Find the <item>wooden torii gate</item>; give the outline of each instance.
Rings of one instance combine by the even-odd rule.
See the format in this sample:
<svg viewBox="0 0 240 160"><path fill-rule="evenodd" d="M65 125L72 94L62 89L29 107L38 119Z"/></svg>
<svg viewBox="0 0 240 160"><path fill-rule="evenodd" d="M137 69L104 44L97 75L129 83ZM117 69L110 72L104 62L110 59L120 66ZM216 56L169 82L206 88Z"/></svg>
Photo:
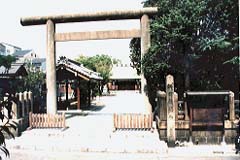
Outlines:
<svg viewBox="0 0 240 160"><path fill-rule="evenodd" d="M46 24L47 30L47 45L46 66L47 70L46 74L47 80L46 82L47 86L47 114L56 114L57 110L56 79L56 42L73 41L93 40L110 39L125 39L137 37L141 37L141 57L148 52L148 50L150 47L150 34L149 17L158 13L158 9L154 7L150 7L137 10L122 10L106 12L87 13L63 15L47 16L31 17L21 18L21 23L23 26L36 25L42 25ZM55 33L55 24L60 23L82 22L89 21L119 20L123 20L124 19L140 19L141 24L140 29L128 30L97 31L91 32L83 32L61 33ZM141 90L145 100L145 104L151 114L151 106L148 100L147 95L146 84L146 80L143 73L141 73Z"/></svg>

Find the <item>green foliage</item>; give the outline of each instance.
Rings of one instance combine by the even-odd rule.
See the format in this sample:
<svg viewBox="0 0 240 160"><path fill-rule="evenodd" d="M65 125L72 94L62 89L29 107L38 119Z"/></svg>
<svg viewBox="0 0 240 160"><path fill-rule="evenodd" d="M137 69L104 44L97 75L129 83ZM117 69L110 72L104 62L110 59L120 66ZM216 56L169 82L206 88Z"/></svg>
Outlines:
<svg viewBox="0 0 240 160"><path fill-rule="evenodd" d="M239 61L238 54L239 47L238 18L238 1L236 0L217 1L211 0L148 0L143 3L145 7L157 6L159 11L157 15L153 17L150 25L151 37L151 47L148 53L141 60L140 41L139 39L132 39L130 46L131 50L131 56L132 66L137 68L139 74L141 69L142 69L147 80L150 88L154 88L150 86L156 86L152 91L159 89L165 90L164 81L164 77L168 74L173 74L175 78L177 92L181 95L183 91L188 89L192 90L217 89L230 89L223 87L223 78L227 76L234 78L232 80L237 82ZM236 64L234 66L230 64Z"/></svg>
<svg viewBox="0 0 240 160"><path fill-rule="evenodd" d="M143 71L147 79L151 78L152 82L157 85L160 78L156 78L155 82L151 76L154 75L163 76L169 73L183 75L185 80L185 81L189 80L186 78L190 73L190 60L196 58L197 50L196 44L199 38L199 26L206 7L206 1L184 0L179 1L173 0L166 0L152 1L150 0L145 2L145 6L156 6L160 9L158 15L154 17L151 26L151 47L148 54L143 57L142 62ZM185 87L189 87L188 84L189 82L185 82Z"/></svg>
<svg viewBox="0 0 240 160"><path fill-rule="evenodd" d="M14 136L11 131L11 129L17 130L16 129L16 125L14 122L10 122L8 117L10 117L10 114L12 110L11 105L12 107L12 101L14 101L15 90L13 89L8 90L6 85L6 88L0 88L0 119L2 122L0 126L0 150L4 153L7 158L8 156L9 158L10 154L6 146L5 140L6 136L10 136L10 137L14 138ZM0 56L0 67L2 66L6 68L6 72L5 70L6 74L11 67L11 65L16 59L16 58L10 55L5 56L1 55ZM4 110L5 108L8 112L8 115L5 115ZM0 158L1 159L2 159L1 155ZM6 99L3 98L6 97Z"/></svg>
<svg viewBox="0 0 240 160"><path fill-rule="evenodd" d="M103 78L103 84L106 84L109 80L110 75L111 77L111 72L113 65L119 63L120 61L121 60L114 59L111 57L107 55L101 54L103 55L98 55L91 57L84 56L80 56L75 60L82 64L86 67L92 70L100 73L100 74Z"/></svg>
<svg viewBox="0 0 240 160"><path fill-rule="evenodd" d="M11 64L15 61L16 61L16 58L15 57L10 55L4 56L5 55L0 55L0 66L2 66L6 68L6 72L11 68Z"/></svg>
<svg viewBox="0 0 240 160"><path fill-rule="evenodd" d="M37 69L36 68L34 65L29 62L26 62L25 66L27 70L27 76L23 78L23 82L24 84L22 88L22 92L24 90L32 91L32 92L34 96L35 97L39 97L41 93L40 94L40 89L42 85L45 81L45 74L41 71Z"/></svg>
<svg viewBox="0 0 240 160"><path fill-rule="evenodd" d="M12 101L14 101L14 94L12 93L10 93L3 88L1 88L0 97L0 111L1 109L0 116L0 120L2 121L0 127L0 150L4 153L7 158L8 156L9 158L10 154L7 148L6 149L6 145L5 140L7 135L8 136L12 138L15 138L13 134L11 129L17 130L16 129L17 124L14 121L10 122L8 117L10 117L10 113L12 112L11 105L12 107ZM6 111L4 114L3 110L5 109L8 111L8 115L5 115ZM8 98L4 99L3 98L4 96ZM1 155L0 158L1 159L2 159Z"/></svg>
<svg viewBox="0 0 240 160"><path fill-rule="evenodd" d="M140 42L140 38L133 38L130 43L130 52L133 54L130 54L131 65L134 68L136 68L138 74L142 73L141 72L141 51Z"/></svg>
<svg viewBox="0 0 240 160"><path fill-rule="evenodd" d="M221 4L217 1L211 0L209 0L208 3L206 15L202 22L202 29L200 41L199 40L200 50L204 52L209 51L223 53L235 51L236 53L239 49L239 43L238 22L239 18L238 11L239 7L238 2L237 0L229 0L221 1ZM235 56L235 60L236 58L238 56Z"/></svg>
<svg viewBox="0 0 240 160"><path fill-rule="evenodd" d="M239 66L240 66L240 57L236 56L231 59L224 62L223 64L228 64L226 63L234 64L235 66L235 64Z"/></svg>

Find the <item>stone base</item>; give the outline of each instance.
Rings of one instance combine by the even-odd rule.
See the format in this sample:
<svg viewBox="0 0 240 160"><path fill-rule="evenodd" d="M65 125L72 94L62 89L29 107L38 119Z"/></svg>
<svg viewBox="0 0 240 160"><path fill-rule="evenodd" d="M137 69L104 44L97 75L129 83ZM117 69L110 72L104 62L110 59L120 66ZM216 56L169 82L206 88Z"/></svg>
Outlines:
<svg viewBox="0 0 240 160"><path fill-rule="evenodd" d="M221 144L223 140L223 135L222 128L211 127L209 128L195 129L192 133L192 142L195 144ZM180 141L181 142L185 141L189 141L190 134L189 129L189 121L176 121L176 141ZM226 144L233 144L237 133L236 132L236 127L237 121L224 120L224 132L225 140ZM158 117L157 120L159 136L160 140L168 141L167 140L167 136L166 121L160 121Z"/></svg>
<svg viewBox="0 0 240 160"><path fill-rule="evenodd" d="M192 140L194 144L221 144L222 140L222 131L193 131L192 134Z"/></svg>
<svg viewBox="0 0 240 160"><path fill-rule="evenodd" d="M177 129L176 132L176 140L179 141L189 141L189 139L190 133L189 135L189 130L185 129ZM167 141L167 133L166 129L160 129L158 130L160 139L161 140Z"/></svg>

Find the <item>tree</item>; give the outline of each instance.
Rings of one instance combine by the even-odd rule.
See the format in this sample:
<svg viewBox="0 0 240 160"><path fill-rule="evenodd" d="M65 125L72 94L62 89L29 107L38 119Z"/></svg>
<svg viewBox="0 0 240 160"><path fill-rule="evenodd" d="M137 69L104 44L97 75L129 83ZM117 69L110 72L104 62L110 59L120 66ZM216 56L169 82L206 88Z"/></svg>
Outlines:
<svg viewBox="0 0 240 160"><path fill-rule="evenodd" d="M5 55L0 55L0 68L2 66L6 68L5 72L7 73L10 68L11 68L11 64L16 61L16 58L15 57L10 55L4 56Z"/></svg>
<svg viewBox="0 0 240 160"><path fill-rule="evenodd" d="M6 88L0 88L0 119L2 122L0 126L0 150L5 153L5 154L7 157L11 155L10 154L7 148L6 149L5 138L6 136L10 136L10 137L14 138L14 136L11 131L11 127L12 128L16 130L16 125L14 122L10 122L8 117L10 116L8 115L7 115L3 112L6 108L9 114L11 111L11 107L12 103L10 102L14 101L14 98L15 92L9 92L14 90L10 90ZM0 66L4 66L6 68L6 72L5 70L6 74L11 67L12 62L16 61L15 57L9 55L7 56L0 55ZM2 159L1 155L0 158L1 159Z"/></svg>
<svg viewBox="0 0 240 160"><path fill-rule="evenodd" d="M12 121L10 122L8 117L10 116L8 115L6 115L3 111L6 109L8 112L9 114L11 111L12 101L14 101L14 94L6 92L7 91L3 88L1 88L0 95L0 111L1 109L0 115L0 119L2 122L0 126L0 150L4 153L7 158L8 156L9 158L10 154L7 148L6 149L6 144L5 142L6 136L13 138L15 138L15 137L12 132L12 129L16 130L17 123L16 125L16 123ZM1 159L2 159L1 155L0 158ZM6 99L3 98L6 97Z"/></svg>
<svg viewBox="0 0 240 160"><path fill-rule="evenodd" d="M34 109L36 109L32 112L45 112L45 110L43 108L46 97L44 96L46 96L44 92L44 87L43 87L45 83L46 77L45 73L38 69L29 61L25 61L25 66L27 71L27 75L22 79L22 86L18 86L17 89L22 92L28 90L26 91L31 91L33 94Z"/></svg>
<svg viewBox="0 0 240 160"><path fill-rule="evenodd" d="M103 77L103 80L100 87L101 87L101 91L102 91L103 90L103 86L109 82L109 79L111 75L111 71L114 64L116 64L120 63L120 60L113 58L110 56L102 54L103 55L98 55L90 57L84 56L80 56L75 60L82 64L86 67L96 72L100 73L100 76ZM96 83L91 85L93 91L92 95L97 95L101 94L101 92L99 94L99 91Z"/></svg>
<svg viewBox="0 0 240 160"><path fill-rule="evenodd" d="M142 64L142 69L148 82L149 91L150 90L154 92L158 89L165 90L165 76L170 73L184 78L184 82L179 85L183 85L186 90L190 89L190 83L191 61L192 59L196 58L196 50L197 52L196 44L198 39L198 35L199 25L201 20L201 16L205 8L206 4L204 1L184 0L179 1L173 0L149 0L144 2L144 6L157 6L159 11L157 16L153 17L150 27L151 27L151 47L148 54L144 56L141 62ZM135 65L136 66L140 67L139 60L138 62L134 61ZM130 49L137 51L136 47ZM130 56L135 58L138 56Z"/></svg>
<svg viewBox="0 0 240 160"><path fill-rule="evenodd" d="M216 89L215 81L212 80L212 77L217 78L222 71L213 72L214 68L223 68L224 63L230 62L237 63L238 59L236 56L236 52L239 48L238 41L238 6L238 2L235 0L220 1L208 0L148 0L144 2L144 6L153 6L158 7L159 12L153 19L150 24L151 34L151 47L148 53L140 60L140 39L132 39L130 46L132 54L131 55L132 66L136 67L139 73L142 68L151 91L153 92L158 89L165 90L165 80L164 76L168 74L173 74L175 78L176 88L180 94L187 90L202 89ZM209 59L208 64L216 64L216 67L208 67L214 75L203 74L204 70L205 58ZM229 72L233 72L232 66L228 66ZM212 63L213 59L217 61L217 63ZM222 83L219 88L223 88Z"/></svg>
<svg viewBox="0 0 240 160"><path fill-rule="evenodd" d="M27 70L27 76L23 78L24 85L23 88L25 90L32 91L34 96L37 97L39 97L41 93L40 92L41 87L45 82L45 74L41 71L37 69L36 68L31 62L27 61L26 60L25 66Z"/></svg>
<svg viewBox="0 0 240 160"><path fill-rule="evenodd" d="M196 63L195 68L195 74L193 77L197 77L195 75L199 75L199 80L197 85L195 79L195 86L204 89L229 89L237 93L239 92L239 41L238 25L239 17L238 13L239 7L237 0L229 0L221 1L220 3L213 0L208 0L207 7L203 19L202 17L201 27L199 32L200 36L199 45L199 51L202 55ZM228 83L229 79L231 79L232 83ZM201 65L204 63L206 65Z"/></svg>
<svg viewBox="0 0 240 160"><path fill-rule="evenodd" d="M100 74L103 78L103 85L104 85L108 82L111 75L111 71L114 64L120 63L120 60L112 58L112 57L107 55L101 54L103 55L98 55L91 57L84 56L80 56L75 60L82 64L86 67L96 72L99 72Z"/></svg>

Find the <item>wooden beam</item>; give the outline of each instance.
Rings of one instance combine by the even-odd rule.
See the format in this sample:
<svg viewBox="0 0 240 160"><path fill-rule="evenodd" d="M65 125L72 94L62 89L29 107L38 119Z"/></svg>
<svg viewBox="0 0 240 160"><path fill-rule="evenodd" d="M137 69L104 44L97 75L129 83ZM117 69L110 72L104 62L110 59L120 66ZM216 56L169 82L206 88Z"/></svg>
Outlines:
<svg viewBox="0 0 240 160"><path fill-rule="evenodd" d="M121 30L103 31L83 32L79 32L63 33L56 33L55 36L55 41L57 42L72 41L76 41L93 40L110 39L124 39L140 37L140 30L136 29L132 29L134 30Z"/></svg>
<svg viewBox="0 0 240 160"><path fill-rule="evenodd" d="M78 72L76 76L78 76L87 81L91 80L90 79L90 78L83 75L79 73ZM72 69L66 68L66 70L74 74L77 73L72 70Z"/></svg>
<svg viewBox="0 0 240 160"><path fill-rule="evenodd" d="M148 7L144 8L135 10L126 10L106 11L89 13L72 14L64 15L41 16L29 17L21 18L21 20L20 21L23 26L33 25L37 25L46 24L47 20L51 20L55 23L62 23L75 22L94 21L112 20L131 19L139 19L142 15L146 14L150 16L157 14L158 10L158 8L156 7Z"/></svg>

